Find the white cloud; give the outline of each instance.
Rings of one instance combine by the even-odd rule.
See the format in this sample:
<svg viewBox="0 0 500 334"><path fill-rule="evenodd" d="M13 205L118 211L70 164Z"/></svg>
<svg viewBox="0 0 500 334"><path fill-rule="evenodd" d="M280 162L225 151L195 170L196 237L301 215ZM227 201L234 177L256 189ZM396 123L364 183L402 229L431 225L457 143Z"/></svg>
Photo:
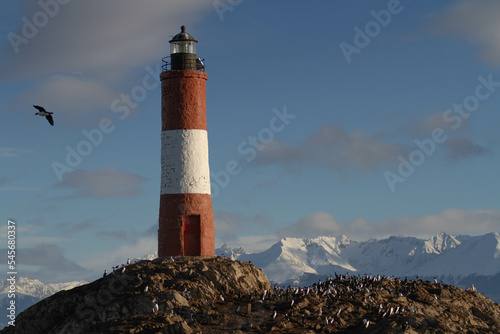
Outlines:
<svg viewBox="0 0 500 334"><path fill-rule="evenodd" d="M272 221L272 217L268 216L269 215L259 213L252 216L248 216L239 212L232 213L220 211L214 211L214 226L219 240L229 243L239 239L237 235L243 232L248 232L249 227L261 226L261 227L265 226L271 229Z"/></svg>
<svg viewBox="0 0 500 334"><path fill-rule="evenodd" d="M82 221L78 223L59 223L55 225L56 229L61 232L67 235L82 234L80 233L84 231L87 230L95 229L96 225L97 227L101 221L101 219L95 218L90 218Z"/></svg>
<svg viewBox="0 0 500 334"><path fill-rule="evenodd" d="M453 136L448 139L444 144L446 151L450 158L454 159L458 159L465 158L472 156L477 156L485 154L491 151L487 148L475 143L470 139L463 136Z"/></svg>
<svg viewBox="0 0 500 334"><path fill-rule="evenodd" d="M133 259L136 258L140 258L152 252L157 251L157 238L141 237L135 241L135 243L123 245L114 250L107 250L102 254L93 253L87 258L81 261L80 264L88 268L101 273L106 269L110 271L111 267L127 263L126 262L127 258Z"/></svg>
<svg viewBox="0 0 500 334"><path fill-rule="evenodd" d="M445 115L446 111L429 114L424 120L414 122L409 126L410 130L409 132L415 136L415 139L421 140L425 138L431 138L434 130L441 129L446 137L446 141L444 143L435 145L440 145L448 157L453 160L483 155L490 152L489 148L474 142L474 130L468 121L464 119L458 128L454 129L454 123L448 121Z"/></svg>
<svg viewBox="0 0 500 334"><path fill-rule="evenodd" d="M446 120L446 111L441 111L435 113L427 114L425 118L422 120L415 121L409 125L411 133L416 136L429 136L435 129L439 128L443 130L448 133L454 131L463 131L470 128L470 123L465 121L460 124L460 127L455 130L451 127L455 124Z"/></svg>
<svg viewBox="0 0 500 334"><path fill-rule="evenodd" d="M244 236L238 237L232 241L222 240L218 239L218 236L216 232L216 248L221 247L225 242L229 247L236 248L240 247L244 249L246 253L254 253L264 251L271 247L274 244L279 241L279 237L273 234L265 235Z"/></svg>
<svg viewBox="0 0 500 334"><path fill-rule="evenodd" d="M108 197L135 197L143 192L141 186L147 179L133 173L119 171L113 168L106 169L86 170L76 170L66 175L63 181L55 185L54 188L66 188L74 190L74 193L68 196L62 196L71 198L78 197L95 197L99 198Z"/></svg>
<svg viewBox="0 0 500 334"><path fill-rule="evenodd" d="M27 152L24 150L12 147L0 147L0 158L6 158L19 157L22 153Z"/></svg>
<svg viewBox="0 0 500 334"><path fill-rule="evenodd" d="M3 55L7 60L1 70L4 78L26 78L53 73L66 72L91 73L106 81L114 80L134 69L152 62L158 62L168 54L168 40L179 31L182 24L187 25L189 32L196 36L196 31L191 25L207 10L214 11L211 2L175 0L150 0L146 3L132 0L88 0L84 1L72 1L68 4L59 6L58 12L27 39L27 43L17 45L17 54L10 43L3 49ZM22 6L23 16L32 23L35 14L43 11L38 3ZM20 20L20 26L14 33L24 38L23 29L24 22Z"/></svg>
<svg viewBox="0 0 500 334"><path fill-rule="evenodd" d="M393 131L371 134L361 129L349 131L334 123L324 125L313 134L294 146L274 140L261 146L253 163L256 165L265 166L277 165L290 172L298 172L306 168L320 167L340 173L349 173L354 171L371 172L387 166L395 166L401 161L397 159L400 155L404 157L417 148L415 141L433 137L433 130L441 129L448 140L443 144L439 144L450 159L457 159L478 156L489 153L489 148L475 141L474 136L481 136L475 133L471 125L464 120L463 125L457 129L452 128L453 123L446 121L445 110L436 113L428 114L424 120L411 121L403 125L400 129Z"/></svg>
<svg viewBox="0 0 500 334"><path fill-rule="evenodd" d="M94 121L91 116L97 111L105 111L109 113L111 102L120 95L102 83L92 79L76 75L66 75L56 74L45 80L42 84L20 96L17 100L17 104L23 104L28 101L35 105L40 105L48 111L54 112L54 118L57 123L75 124L82 125ZM33 113L38 111L33 109Z"/></svg>
<svg viewBox="0 0 500 334"><path fill-rule="evenodd" d="M417 217L398 217L371 223L362 218L342 223L338 222L333 216L325 212L317 212L304 217L284 228L279 230L278 234L282 237L305 237L310 238L318 236L337 236L343 234L354 240L366 240L370 238L383 238L394 235L401 235L427 238L440 233L475 235L480 234L500 231L500 210L463 210L451 208L437 214Z"/></svg>
<svg viewBox="0 0 500 334"><path fill-rule="evenodd" d="M464 39L480 48L480 57L487 62L500 67L500 22L497 15L500 11L500 2L493 0L463 0L454 3L443 13L435 14L431 16L429 22L435 32L442 34L447 34Z"/></svg>
<svg viewBox="0 0 500 334"><path fill-rule="evenodd" d="M335 236L341 234L341 224L330 214L325 212L319 211L301 218L296 222L293 223L285 228L279 230L277 233L283 237L291 236L292 237L297 237L312 238L318 236Z"/></svg>
<svg viewBox="0 0 500 334"><path fill-rule="evenodd" d="M52 244L42 244L32 247L21 247L16 253L19 264L19 271L25 277L36 278L45 283L56 283L74 280L81 280L87 273L86 269L71 261L65 257L63 249L56 245ZM3 249L4 254L8 253Z"/></svg>
<svg viewBox="0 0 500 334"><path fill-rule="evenodd" d="M360 130L347 131L335 124L329 124L323 126L315 133L294 147L275 141L266 144L265 149L258 153L255 160L255 164L264 165L280 164L287 170L299 170L305 166L318 165L339 172L343 172L352 169L366 171L373 171L386 164L393 163L397 160L397 156L403 152L403 148L399 145L383 141L376 135L367 134Z"/></svg>

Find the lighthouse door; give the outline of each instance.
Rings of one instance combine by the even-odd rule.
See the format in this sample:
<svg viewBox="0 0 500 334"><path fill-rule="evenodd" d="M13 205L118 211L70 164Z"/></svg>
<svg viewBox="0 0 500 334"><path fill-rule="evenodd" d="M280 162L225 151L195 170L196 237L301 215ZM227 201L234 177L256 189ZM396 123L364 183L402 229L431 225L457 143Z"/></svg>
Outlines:
<svg viewBox="0 0 500 334"><path fill-rule="evenodd" d="M181 217L183 222L184 244L184 256L195 256L200 255L200 241L201 243L200 236L200 215L185 215Z"/></svg>

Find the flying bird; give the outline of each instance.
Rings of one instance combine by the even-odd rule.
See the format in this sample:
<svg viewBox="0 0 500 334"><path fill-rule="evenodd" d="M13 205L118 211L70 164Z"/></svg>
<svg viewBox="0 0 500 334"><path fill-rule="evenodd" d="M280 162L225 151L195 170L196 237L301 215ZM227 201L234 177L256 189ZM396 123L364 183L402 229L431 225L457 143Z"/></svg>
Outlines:
<svg viewBox="0 0 500 334"><path fill-rule="evenodd" d="M54 122L52 116L53 112L49 112L44 109L43 107L35 105L32 106L38 110L40 111L35 114L40 116L45 117L52 126L54 125Z"/></svg>

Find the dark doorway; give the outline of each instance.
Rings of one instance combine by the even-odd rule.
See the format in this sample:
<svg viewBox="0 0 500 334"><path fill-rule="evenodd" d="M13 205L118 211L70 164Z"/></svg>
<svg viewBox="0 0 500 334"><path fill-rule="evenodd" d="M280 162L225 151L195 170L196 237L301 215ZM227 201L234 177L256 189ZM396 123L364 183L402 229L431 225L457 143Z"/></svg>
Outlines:
<svg viewBox="0 0 500 334"><path fill-rule="evenodd" d="M184 243L184 256L195 256L200 255L200 215L183 215L182 218L183 225Z"/></svg>

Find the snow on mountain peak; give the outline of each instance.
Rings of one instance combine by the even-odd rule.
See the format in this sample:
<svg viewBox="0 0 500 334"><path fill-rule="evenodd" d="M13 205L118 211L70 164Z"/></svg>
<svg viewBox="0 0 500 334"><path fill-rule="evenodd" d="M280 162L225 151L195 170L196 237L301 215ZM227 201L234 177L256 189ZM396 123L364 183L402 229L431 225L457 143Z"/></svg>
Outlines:
<svg viewBox="0 0 500 334"><path fill-rule="evenodd" d="M494 236L497 241L497 243L496 250L494 254L494 258L496 259L500 257L500 233L494 233Z"/></svg>
<svg viewBox="0 0 500 334"><path fill-rule="evenodd" d="M49 284L45 284L40 281L36 279L31 279L22 277L18 277L16 283L16 291L17 293L35 297L41 299L45 298L59 291L64 290L68 290L81 285L89 283L84 281L76 281L70 282ZM0 284L0 294L4 294L8 293L9 288L10 284L6 281L5 281Z"/></svg>
<svg viewBox="0 0 500 334"><path fill-rule="evenodd" d="M225 256L234 260L238 259L242 254L246 254L244 249L240 247L234 248L229 247L225 242L220 248L216 249L216 255L221 256Z"/></svg>
<svg viewBox="0 0 500 334"><path fill-rule="evenodd" d="M455 248L462 243L458 240L457 240L456 236L451 235L441 232L441 233L428 239L425 243L424 252L429 253L442 254L443 252L448 250L452 248Z"/></svg>
<svg viewBox="0 0 500 334"><path fill-rule="evenodd" d="M330 276L336 273L350 273L392 275L400 277L416 275L423 276L456 275L463 276L475 274L480 275L490 275L500 272L500 233L492 233L481 236L453 236L445 233L441 233L426 240L413 237L393 236L379 240L374 239L362 242L352 241L345 236L333 237L322 236L310 239L286 237L282 239L267 250L259 253L249 254L242 254L238 259L242 261L251 261L258 267L262 268L271 281L278 283L299 281L304 275Z"/></svg>

